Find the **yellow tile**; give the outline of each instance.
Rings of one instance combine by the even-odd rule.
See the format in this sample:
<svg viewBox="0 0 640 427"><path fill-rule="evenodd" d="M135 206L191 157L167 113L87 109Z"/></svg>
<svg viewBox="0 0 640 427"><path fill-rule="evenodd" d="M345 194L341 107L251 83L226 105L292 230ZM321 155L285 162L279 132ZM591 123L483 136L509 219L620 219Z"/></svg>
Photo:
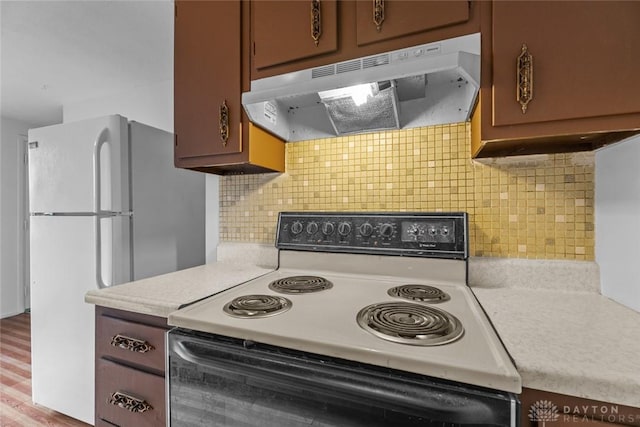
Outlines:
<svg viewBox="0 0 640 427"><path fill-rule="evenodd" d="M579 167L572 164L575 155L567 154L550 155L545 161L529 161L525 156L510 162L497 161L487 164L471 161L469 154L470 127L467 123L382 133L291 143L286 145L287 173L222 177L220 181L220 236L223 241L235 240L273 242L277 213L282 210L336 209L344 210L464 210L471 214L471 253L486 256L501 256L535 258L583 259L593 260L594 256L593 195L593 153L580 153ZM247 236L243 231L249 228L260 231ZM565 222L555 222L558 217L563 217Z"/></svg>

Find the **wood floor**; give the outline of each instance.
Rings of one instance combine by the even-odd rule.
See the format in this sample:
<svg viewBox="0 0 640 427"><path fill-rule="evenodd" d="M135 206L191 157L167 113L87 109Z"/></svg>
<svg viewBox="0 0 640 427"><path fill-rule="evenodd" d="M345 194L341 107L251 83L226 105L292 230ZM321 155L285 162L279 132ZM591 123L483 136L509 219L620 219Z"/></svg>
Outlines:
<svg viewBox="0 0 640 427"><path fill-rule="evenodd" d="M0 427L23 427L46 426L87 427L87 424L40 406L33 405L31 401L30 318L30 314L21 314L21 315L0 319Z"/></svg>

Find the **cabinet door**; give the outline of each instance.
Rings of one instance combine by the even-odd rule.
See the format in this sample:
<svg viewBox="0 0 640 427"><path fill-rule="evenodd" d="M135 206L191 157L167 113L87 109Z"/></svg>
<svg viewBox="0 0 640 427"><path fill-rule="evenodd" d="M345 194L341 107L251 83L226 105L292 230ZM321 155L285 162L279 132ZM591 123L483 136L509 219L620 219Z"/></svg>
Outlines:
<svg viewBox="0 0 640 427"><path fill-rule="evenodd" d="M607 2L592 1L586 2L498 1L493 3L492 45L493 67L493 125L497 126L616 115L640 112L640 86L637 80L640 73L640 57L637 53L640 47L640 2ZM533 96L524 113L516 98L517 75L516 63L524 43L533 59Z"/></svg>
<svg viewBox="0 0 640 427"><path fill-rule="evenodd" d="M520 398L521 404L521 411L520 426L525 427L567 427L588 426L595 427L640 426L640 408L636 408L613 403L610 403L545 391L523 388ZM537 411L533 409L541 404L547 410Z"/></svg>
<svg viewBox="0 0 640 427"><path fill-rule="evenodd" d="M265 1L257 0L252 2L251 6L253 42L253 65L255 69L259 69L296 60L333 52L337 51L337 9L335 0Z"/></svg>
<svg viewBox="0 0 640 427"><path fill-rule="evenodd" d="M242 151L240 127L241 112L241 0L223 1L187 1L177 0L176 5L174 48L174 124L176 136L176 162L183 158L222 154L238 153ZM228 140L223 139L224 128L227 132Z"/></svg>
<svg viewBox="0 0 640 427"><path fill-rule="evenodd" d="M357 44L361 46L366 44L413 34L468 21L470 17L469 2L465 0L435 1L417 1L382 0L378 1L357 1Z"/></svg>

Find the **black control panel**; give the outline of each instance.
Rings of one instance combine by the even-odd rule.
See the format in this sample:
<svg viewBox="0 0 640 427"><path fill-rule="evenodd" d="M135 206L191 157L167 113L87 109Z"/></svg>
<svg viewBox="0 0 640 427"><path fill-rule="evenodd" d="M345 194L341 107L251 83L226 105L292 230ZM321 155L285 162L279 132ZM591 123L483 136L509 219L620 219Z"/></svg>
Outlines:
<svg viewBox="0 0 640 427"><path fill-rule="evenodd" d="M468 258L468 215L462 212L446 213L361 213L303 212L281 212L278 220L276 246L280 249L333 252L376 254L464 259Z"/></svg>

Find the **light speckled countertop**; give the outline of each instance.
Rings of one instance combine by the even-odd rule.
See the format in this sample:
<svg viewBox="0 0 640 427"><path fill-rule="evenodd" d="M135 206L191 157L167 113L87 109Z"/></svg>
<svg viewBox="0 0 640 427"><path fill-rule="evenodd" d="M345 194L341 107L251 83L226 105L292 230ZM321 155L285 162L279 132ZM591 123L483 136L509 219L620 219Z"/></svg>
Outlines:
<svg viewBox="0 0 640 427"><path fill-rule="evenodd" d="M163 317L167 317L172 312L182 307L246 281L253 278L267 273L274 270L253 265L223 262L215 262L209 264L132 282L104 289L89 291L85 296L85 301L96 305Z"/></svg>
<svg viewBox="0 0 640 427"><path fill-rule="evenodd" d="M490 318L522 377L523 387L560 393L640 408L640 314L599 294L598 267L592 262L552 261L487 258L471 258L469 265L469 281L473 291ZM88 293L84 300L97 305L165 317L176 309L273 270L277 264L277 251L270 246L246 244L226 244L218 248L218 262Z"/></svg>
<svg viewBox="0 0 640 427"><path fill-rule="evenodd" d="M515 263L527 268L511 282L505 280L513 274L514 260L509 261L474 259L470 264L470 280L472 289L491 320L505 346L512 357L521 376L524 387L576 396L640 408L640 313L600 295L591 274L594 270L597 278L597 264L585 262L529 261Z"/></svg>
<svg viewBox="0 0 640 427"><path fill-rule="evenodd" d="M107 307L163 317L167 317L173 311L236 285L274 270L277 265L277 251L272 246L231 244L218 246L218 257L219 261L179 271L157 276L103 289L89 291L85 296L85 302Z"/></svg>

